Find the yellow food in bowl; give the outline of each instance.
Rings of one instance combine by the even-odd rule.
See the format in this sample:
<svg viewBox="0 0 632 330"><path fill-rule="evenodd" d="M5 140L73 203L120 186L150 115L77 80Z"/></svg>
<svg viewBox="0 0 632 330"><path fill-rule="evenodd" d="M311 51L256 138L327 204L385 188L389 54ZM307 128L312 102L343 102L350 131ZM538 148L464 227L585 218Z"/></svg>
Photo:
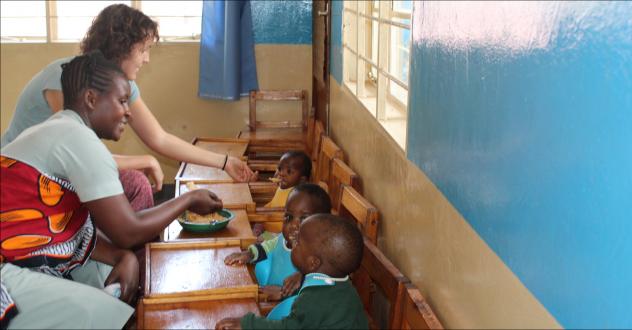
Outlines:
<svg viewBox="0 0 632 330"><path fill-rule="evenodd" d="M219 222L224 221L226 218L218 213L216 212L209 214L205 215L201 215L191 212L187 212L186 218L186 222L195 223L200 223Z"/></svg>

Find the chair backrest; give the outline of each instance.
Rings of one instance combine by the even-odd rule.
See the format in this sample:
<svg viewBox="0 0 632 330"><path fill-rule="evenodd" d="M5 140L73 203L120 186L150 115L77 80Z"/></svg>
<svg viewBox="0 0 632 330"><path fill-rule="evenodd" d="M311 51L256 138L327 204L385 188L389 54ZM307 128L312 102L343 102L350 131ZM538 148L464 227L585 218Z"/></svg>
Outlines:
<svg viewBox="0 0 632 330"><path fill-rule="evenodd" d="M307 131L308 111L308 99L306 90L271 90L267 91L251 91L249 97L249 127L250 131L255 131L259 128L295 128L299 127L306 131ZM301 112L301 123L294 123L289 121L261 122L256 119L257 100L274 101L302 101Z"/></svg>
<svg viewBox="0 0 632 330"><path fill-rule="evenodd" d="M324 135L321 140L320 151L318 155L315 176L312 180L316 183L322 181L328 184L331 170L331 165L334 158L344 159L344 155L342 149L335 144L332 139Z"/></svg>
<svg viewBox="0 0 632 330"><path fill-rule="evenodd" d="M343 183L342 185L340 196L339 214L340 216L354 220L357 224L364 236L374 244L376 244L377 240L378 218L379 216L377 208L370 203L353 188Z"/></svg>
<svg viewBox="0 0 632 330"><path fill-rule="evenodd" d="M314 120L313 133L309 136L310 146L310 156L314 162L318 157L320 150L321 140L324 133L325 135L324 126L320 120Z"/></svg>
<svg viewBox="0 0 632 330"><path fill-rule="evenodd" d="M332 164L329 183L328 181L328 188L332 203L332 207L335 213L339 213L340 209L340 200L342 189L342 185L345 184L355 189L359 193L361 193L360 178L358 174L357 174L339 158L334 158Z"/></svg>
<svg viewBox="0 0 632 330"><path fill-rule="evenodd" d="M407 283L403 301L401 321L397 324L393 324L392 329L444 329L442 325L422 295L418 288L411 283Z"/></svg>
<svg viewBox="0 0 632 330"><path fill-rule="evenodd" d="M405 284L410 282L386 257L373 243L365 238L363 257L361 265L352 275L352 280L361 299L369 319L369 328L373 329L386 328L392 328L397 329L392 326L400 323L402 304L405 291ZM389 305L388 312L385 319L378 308L374 308L374 302L379 299L377 293L377 287Z"/></svg>

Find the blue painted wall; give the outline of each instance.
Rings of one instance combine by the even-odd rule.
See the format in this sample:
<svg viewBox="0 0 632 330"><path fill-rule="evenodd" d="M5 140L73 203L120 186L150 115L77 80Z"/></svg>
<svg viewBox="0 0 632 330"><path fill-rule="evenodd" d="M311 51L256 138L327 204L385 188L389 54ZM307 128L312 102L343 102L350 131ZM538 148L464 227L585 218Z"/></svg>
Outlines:
<svg viewBox="0 0 632 330"><path fill-rule="evenodd" d="M414 14L409 108L408 155L429 177L479 234L563 326L570 328L632 327L632 2L565 2L491 3L485 4L417 2Z"/></svg>
<svg viewBox="0 0 632 330"><path fill-rule="evenodd" d="M632 327L632 2L542 2L512 3L415 2L409 102L408 157L422 169L478 233L558 321L566 328ZM342 76L342 2L334 1L332 21L331 73L340 84Z"/></svg>
<svg viewBox="0 0 632 330"><path fill-rule="evenodd" d="M342 40L342 33L343 25L342 27L343 2L338 0L333 0L331 3L331 35L330 54L331 52L330 61L330 72L340 85L342 82L343 67Z"/></svg>
<svg viewBox="0 0 632 330"><path fill-rule="evenodd" d="M259 0L251 2L254 35L255 43L260 44L312 44L312 0L292 1L271 1Z"/></svg>

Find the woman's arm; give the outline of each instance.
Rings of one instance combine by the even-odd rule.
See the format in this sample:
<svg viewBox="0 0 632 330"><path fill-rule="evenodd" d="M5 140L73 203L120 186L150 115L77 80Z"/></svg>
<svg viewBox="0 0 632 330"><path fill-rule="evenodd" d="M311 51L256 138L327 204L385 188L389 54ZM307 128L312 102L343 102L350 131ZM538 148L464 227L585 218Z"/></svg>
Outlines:
<svg viewBox="0 0 632 330"><path fill-rule="evenodd" d="M153 156L149 155L130 156L126 155L116 155L112 154L119 170L131 169L143 171L154 183L153 191L161 191L163 182L164 175L158 161Z"/></svg>
<svg viewBox="0 0 632 330"><path fill-rule="evenodd" d="M216 195L205 189L198 189L184 194L152 208L135 213L124 195L122 194L91 201L85 203L96 226L116 245L123 248L129 248L147 242L155 237L186 209L199 214L208 214L219 210L223 207L221 202Z"/></svg>
<svg viewBox="0 0 632 330"><path fill-rule="evenodd" d="M62 110L63 108L63 95L62 91L58 90L54 90L48 89L44 91L44 97L52 113L55 113Z"/></svg>
<svg viewBox="0 0 632 330"><path fill-rule="evenodd" d="M130 106L132 115L130 121L130 125L145 144L155 151L165 156L178 161L219 168L223 167L226 160L225 171L234 179L240 182L255 180L256 176L248 166L240 160L234 157L229 157L227 160L225 155L212 152L195 146L165 131L140 97Z"/></svg>
<svg viewBox="0 0 632 330"><path fill-rule="evenodd" d="M92 253L91 259L113 266L112 270L105 281L104 286L117 282L120 283L120 288L121 292L120 299L130 304L138 288L139 276L139 264L135 255L130 251L118 248L114 246L105 240L98 239L95 248Z"/></svg>

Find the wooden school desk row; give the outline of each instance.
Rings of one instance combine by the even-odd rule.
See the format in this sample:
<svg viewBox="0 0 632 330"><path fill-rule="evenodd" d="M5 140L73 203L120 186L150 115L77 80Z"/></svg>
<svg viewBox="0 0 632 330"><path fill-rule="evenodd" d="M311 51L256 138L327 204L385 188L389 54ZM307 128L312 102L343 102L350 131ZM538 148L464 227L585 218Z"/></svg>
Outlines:
<svg viewBox="0 0 632 330"><path fill-rule="evenodd" d="M239 267L223 265L225 255L245 248L257 240L251 229L253 224L262 223L267 231L281 232L283 209L265 209L261 207L270 200L276 188L275 184L266 180L275 172L281 154L290 150L304 150L311 156L313 164L311 181L319 184L328 191L332 200L332 212L356 221L365 237L365 249L361 267L351 277L361 297L372 328L407 329L443 329L441 324L419 291L386 257L376 246L378 231L378 210L362 194L360 177L344 162L344 153L326 133L321 122L308 116L307 91L257 91L250 94L250 125L235 138L195 138L192 143L203 148L241 158L261 174L258 182L236 183L223 171L214 168L182 163L176 176L176 196L187 191L187 183L192 182L199 188L210 189L222 199L225 207L236 215L224 230L211 233L192 233L183 230L176 220L164 230L162 243L149 243L146 247L146 260L145 295L140 301L137 311L137 325L139 329L194 328L213 328L217 321L225 317L238 317L250 312L264 316L271 308L270 303L260 302L252 270L245 266ZM288 101L301 102L301 123L257 121L256 105L258 100ZM389 308L386 314L374 308L375 301L387 300Z"/></svg>

